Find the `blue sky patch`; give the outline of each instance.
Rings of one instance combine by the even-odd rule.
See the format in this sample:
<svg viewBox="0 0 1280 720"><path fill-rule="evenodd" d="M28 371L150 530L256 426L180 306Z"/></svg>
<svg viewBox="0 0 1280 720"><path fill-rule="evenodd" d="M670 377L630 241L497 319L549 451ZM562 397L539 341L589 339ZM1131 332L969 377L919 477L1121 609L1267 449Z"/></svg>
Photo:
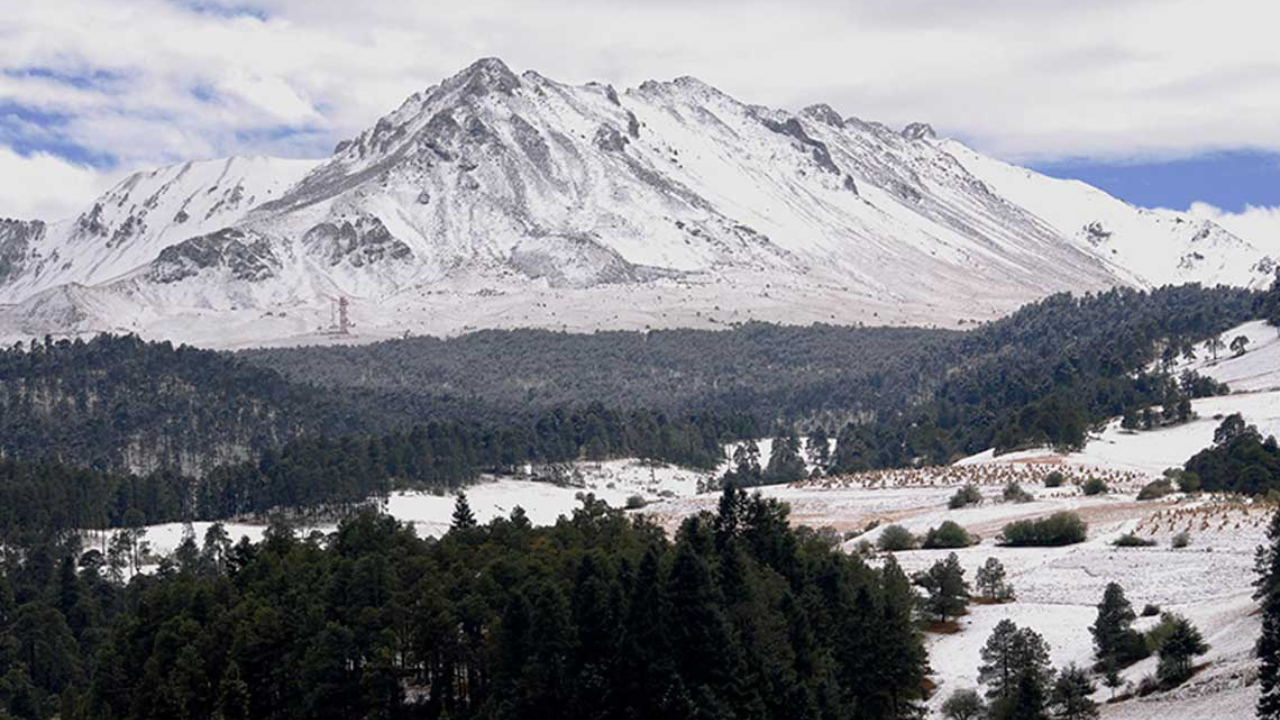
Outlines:
<svg viewBox="0 0 1280 720"><path fill-rule="evenodd" d="M1241 150L1206 154L1187 158L1157 161L1112 162L1080 159L1033 164L1033 169L1053 177L1079 179L1137 206L1184 209L1196 201L1206 202L1227 211L1240 212L1247 206L1280 206L1280 153Z"/></svg>

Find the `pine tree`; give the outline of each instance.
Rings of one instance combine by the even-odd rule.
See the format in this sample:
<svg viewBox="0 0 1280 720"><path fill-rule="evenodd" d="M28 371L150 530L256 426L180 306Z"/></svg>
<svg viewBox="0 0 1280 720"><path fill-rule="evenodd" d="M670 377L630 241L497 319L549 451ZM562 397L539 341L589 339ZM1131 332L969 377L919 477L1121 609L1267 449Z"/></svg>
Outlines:
<svg viewBox="0 0 1280 720"><path fill-rule="evenodd" d="M982 664L979 668L979 682L988 686L987 697L993 701L1009 700L1023 675L1031 675L1037 679L1042 691L1052 673L1049 664L1048 646L1040 635L1029 628L1020 628L1010 620L1004 619L997 624L981 652Z"/></svg>
<svg viewBox="0 0 1280 720"><path fill-rule="evenodd" d="M1065 667L1055 680L1051 696L1051 704L1054 708L1056 717L1062 720L1095 720L1098 716L1098 705L1090 698L1097 688L1084 670L1072 664Z"/></svg>
<svg viewBox="0 0 1280 720"><path fill-rule="evenodd" d="M816 469L825 473L830 465L831 459L830 439L825 428L821 425L815 425L807 438L806 449Z"/></svg>
<svg viewBox="0 0 1280 720"><path fill-rule="evenodd" d="M769 461L765 472L766 482L773 484L789 483L803 479L806 475L805 463L800 451L800 442L794 431L789 428L778 432L773 439Z"/></svg>
<svg viewBox="0 0 1280 720"><path fill-rule="evenodd" d="M993 720L1050 720L1046 710L1046 678L1033 672L1024 672L1018 676L1013 692L1006 698L993 704L991 713Z"/></svg>
<svg viewBox="0 0 1280 720"><path fill-rule="evenodd" d="M1272 518L1267 533L1268 545L1258 547L1255 563L1256 576L1254 598L1259 601L1262 612L1262 632L1256 646L1256 653L1260 661L1259 674L1260 696L1257 703L1257 715L1262 720L1280 720L1280 510Z"/></svg>
<svg viewBox="0 0 1280 720"><path fill-rule="evenodd" d="M1186 618L1174 615L1169 633L1161 643L1157 651L1159 658L1157 676L1167 685L1177 685L1192 675L1192 662L1195 656L1205 653L1209 649L1198 629Z"/></svg>
<svg viewBox="0 0 1280 720"><path fill-rule="evenodd" d="M1210 354L1215 363L1218 358L1218 353L1226 347L1226 346L1220 335L1215 335L1208 338L1204 343L1204 347Z"/></svg>
<svg viewBox="0 0 1280 720"><path fill-rule="evenodd" d="M1131 626L1137 616L1125 595L1123 589L1118 583L1112 582L1105 587L1103 599L1098 606L1097 620L1089 629L1094 639L1095 653L1100 663L1112 658L1122 663L1128 659L1119 656L1124 648L1126 635L1131 632Z"/></svg>
<svg viewBox="0 0 1280 720"><path fill-rule="evenodd" d="M1002 563L996 557L989 557L978 571L976 577L976 584L981 596L991 601L1003 601L1012 597L1013 591L1006 581L1006 571Z"/></svg>
<svg viewBox="0 0 1280 720"><path fill-rule="evenodd" d="M456 497L454 510L452 515L451 530L464 531L477 527L478 523L464 492L459 492Z"/></svg>
<svg viewBox="0 0 1280 720"><path fill-rule="evenodd" d="M946 622L948 618L958 616L964 612L969 602L969 587L964 578L965 573L956 553L952 552L943 560L937 561L927 572L917 575L915 582L925 589L928 594L926 605L930 612L938 616L939 622Z"/></svg>
<svg viewBox="0 0 1280 720"><path fill-rule="evenodd" d="M1230 344L1230 348L1233 352L1233 356L1237 358L1246 354L1249 341L1248 337L1241 335L1233 339Z"/></svg>

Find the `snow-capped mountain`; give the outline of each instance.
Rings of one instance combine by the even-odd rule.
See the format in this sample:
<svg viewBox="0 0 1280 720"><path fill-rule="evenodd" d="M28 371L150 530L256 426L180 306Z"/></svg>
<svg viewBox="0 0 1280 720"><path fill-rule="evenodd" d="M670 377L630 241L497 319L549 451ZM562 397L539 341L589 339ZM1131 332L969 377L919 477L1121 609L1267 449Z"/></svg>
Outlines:
<svg viewBox="0 0 1280 720"><path fill-rule="evenodd" d="M186 163L131 175L95 201L93 206L74 218L8 235L0 229L0 253L10 259L6 272L0 269L0 302L16 302L42 290L70 283L100 284L155 259L167 246L239 223L251 208L277 197L315 166L316 162L255 157Z"/></svg>
<svg viewBox="0 0 1280 720"><path fill-rule="evenodd" d="M1075 245L1100 257L1108 267L1137 286L1192 283L1261 286L1272 278L1277 258L1210 221L1171 210L1136 208L1085 183L1048 177L980 154L952 139L938 144L998 194L1039 216Z"/></svg>
<svg viewBox="0 0 1280 720"><path fill-rule="evenodd" d="M1202 220L1185 235L1178 226L1191 221L1139 211L1087 186L1063 184L984 158L916 123L899 132L815 105L795 113L744 104L693 78L647 83L622 93L607 85L568 86L489 58L418 94L320 162L235 159L177 166L131 177L75 219L55 224L10 223L0 226L0 300L16 304L0 313L0 335L115 329L217 345L299 341L330 325L334 301L347 298L357 337L371 339L411 332L449 333L476 327L544 326L583 330L604 327L707 326L756 319L784 322L948 323L988 319L1050 292L1162 283L1174 278L1245 283L1266 275L1262 252Z"/></svg>

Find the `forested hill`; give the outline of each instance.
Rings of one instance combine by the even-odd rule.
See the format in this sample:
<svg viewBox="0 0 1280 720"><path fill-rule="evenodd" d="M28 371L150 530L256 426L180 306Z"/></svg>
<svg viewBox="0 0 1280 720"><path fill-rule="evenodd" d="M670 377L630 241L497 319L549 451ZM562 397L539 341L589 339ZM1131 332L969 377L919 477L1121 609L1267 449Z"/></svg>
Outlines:
<svg viewBox="0 0 1280 720"><path fill-rule="evenodd" d="M89 341L36 341L0 352L0 454L58 460L104 468L148 471L160 467L198 474L220 464L242 460L301 435L341 435L367 430L368 419L354 416L330 393L284 380L276 373L215 352L142 341L134 336L100 336Z"/></svg>
<svg viewBox="0 0 1280 720"><path fill-rule="evenodd" d="M1125 289L1077 299L1061 294L1024 308L1007 319L965 332L918 329L746 326L734 330L572 335L535 331L490 331L448 340L411 339L353 348L304 348L225 354L107 335L91 341L36 342L0 352L0 454L137 472L160 469L199 476L220 465L253 459L298 438L377 437L449 421L516 438L562 423L571 428L566 448L600 457L654 446L654 427L699 427L663 436L669 461L701 456L704 439L767 431L779 423L843 434L847 450L838 466L847 469L927 461L944 462L959 453L1037 442L1072 442L1089 423L1169 394L1169 380L1135 374L1156 359L1157 348L1192 343L1256 316L1262 305L1256 292L1185 285L1146 293ZM531 446L511 450L518 457L536 458Z"/></svg>
<svg viewBox="0 0 1280 720"><path fill-rule="evenodd" d="M804 327L751 323L732 330L667 330L578 334L538 330L487 330L447 339L419 337L360 346L336 346L249 350L238 354L248 362L275 370L288 378L336 389L356 388L418 399L439 411L474 415L477 411L510 414L599 402L608 407L653 409L669 412L751 413L764 422L820 417L834 425L906 408L925 398L932 378L953 359L963 332L920 328L874 328L815 325Z"/></svg>
<svg viewBox="0 0 1280 720"><path fill-rule="evenodd" d="M849 420L885 419L931 399L943 384L963 369L994 368L1022 358L1086 365L1080 371L1134 369L1150 357L1156 340L1174 337L1191 340L1222 331L1253 316L1257 293L1239 289L1187 285L1146 292L1123 289L1077 298L1063 293L1027 306L1007 318L964 332L911 328L803 327L750 324L728 331L681 330L572 334L543 331L485 331L449 339L414 338L353 347L306 347L244 351L238 355L249 363L274 369L288 378L337 390L354 388L412 398L443 408L440 398L469 399L486 412L511 413L600 402L609 407L642 408L676 412L750 413L765 428L775 421L841 427Z"/></svg>

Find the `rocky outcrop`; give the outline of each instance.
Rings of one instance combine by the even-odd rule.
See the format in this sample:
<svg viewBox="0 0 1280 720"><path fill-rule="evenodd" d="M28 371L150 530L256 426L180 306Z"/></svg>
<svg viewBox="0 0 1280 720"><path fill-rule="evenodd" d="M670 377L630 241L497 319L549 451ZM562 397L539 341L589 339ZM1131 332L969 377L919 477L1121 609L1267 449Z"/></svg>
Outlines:
<svg viewBox="0 0 1280 720"><path fill-rule="evenodd" d="M414 256L408 245L394 238L380 220L374 217L361 217L354 222L324 223L314 226L304 235L303 244L309 254L332 267L344 264L356 268L392 261L409 261Z"/></svg>
<svg viewBox="0 0 1280 720"><path fill-rule="evenodd" d="M267 239L236 229L227 229L190 239L164 249L148 270L148 279L160 283L174 283L212 269L226 270L233 279L254 282L260 282L275 276L281 264Z"/></svg>

